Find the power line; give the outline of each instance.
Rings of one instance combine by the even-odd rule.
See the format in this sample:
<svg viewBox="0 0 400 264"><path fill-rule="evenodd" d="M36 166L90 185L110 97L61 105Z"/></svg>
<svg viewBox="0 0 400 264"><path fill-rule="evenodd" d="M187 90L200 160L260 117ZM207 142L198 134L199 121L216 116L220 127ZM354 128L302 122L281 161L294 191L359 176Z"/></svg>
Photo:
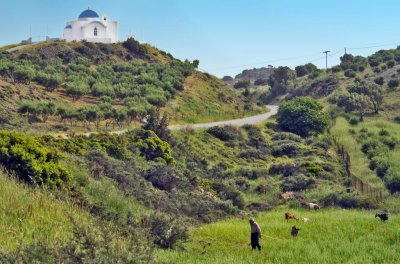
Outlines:
<svg viewBox="0 0 400 264"><path fill-rule="evenodd" d="M396 40L398 41L390 41L380 42L368 44L364 46L347 48L337 50L333 52L330 51L325 54L325 56L316 58L317 59L308 60L308 62L312 62L319 61L325 58L326 62L326 69L327 67L327 58L335 55L341 52L347 53L347 51L352 50L358 50L374 48L389 46L395 44L400 44L400 40ZM321 53L311 53L313 54L301 55L299 56L282 58L269 60L267 61L251 63L240 65L226 67L213 69L211 71L219 70L223 70L248 67L264 64L265 65L270 64L276 62L287 61L296 59L305 58L309 57L313 55L319 54Z"/></svg>

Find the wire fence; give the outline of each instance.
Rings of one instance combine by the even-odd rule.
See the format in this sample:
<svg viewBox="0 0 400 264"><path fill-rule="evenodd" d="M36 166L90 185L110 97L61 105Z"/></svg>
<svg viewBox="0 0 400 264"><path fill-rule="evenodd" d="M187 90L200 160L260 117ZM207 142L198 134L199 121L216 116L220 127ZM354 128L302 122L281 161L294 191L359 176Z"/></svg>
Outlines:
<svg viewBox="0 0 400 264"><path fill-rule="evenodd" d="M379 201L383 200L383 195L382 190L377 188L373 187L355 175L351 172L351 160L349 152L345 150L344 145L340 143L336 137L335 136L331 136L332 139L337 149L337 152L341 160L345 166L345 173L347 178L351 180L354 189L360 193L367 196L372 199Z"/></svg>

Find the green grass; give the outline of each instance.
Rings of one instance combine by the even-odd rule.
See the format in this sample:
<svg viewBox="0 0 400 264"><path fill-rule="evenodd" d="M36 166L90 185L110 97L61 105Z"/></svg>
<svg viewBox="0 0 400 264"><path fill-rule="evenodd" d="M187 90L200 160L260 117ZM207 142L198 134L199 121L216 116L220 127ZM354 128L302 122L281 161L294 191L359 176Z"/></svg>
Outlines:
<svg viewBox="0 0 400 264"><path fill-rule="evenodd" d="M344 145L345 151L349 152L351 159L351 172L362 180L366 182L372 187L377 188L383 191L386 190L385 186L381 179L377 177L374 171L372 171L368 168L369 160L361 150L361 146L354 138L349 132L349 129L353 128L344 117L337 118L335 126L331 130L332 135L336 136L341 144Z"/></svg>
<svg viewBox="0 0 400 264"><path fill-rule="evenodd" d="M36 240L46 241L50 244L61 244L69 238L72 234L72 225L69 217L73 215L75 219L80 222L89 222L89 215L83 211L68 203L57 200L49 191L31 188L23 184L20 184L9 178L9 174L1 170L0 175L0 251L7 251L15 249L22 243L28 244Z"/></svg>
<svg viewBox="0 0 400 264"><path fill-rule="evenodd" d="M400 256L398 245L400 241L400 217L392 215L388 223L381 223L378 219L374 219L374 212L368 211L329 209L317 211L299 210L291 210L299 216L312 219L308 224L291 220L288 224L284 220L285 209L279 209L271 212L260 214L256 219L263 231L263 236L260 243L263 247L261 252L252 251L249 245L249 225L246 218L229 220L212 224L198 228L192 230L189 241L183 245L185 250L157 251L157 259L165 263L212 263L216 264L229 263L397 263ZM302 228L297 238L291 238L290 230L293 225Z"/></svg>
<svg viewBox="0 0 400 264"><path fill-rule="evenodd" d="M243 98L239 97L233 89L216 78L196 72L193 75L188 77L185 82L185 87L183 91L178 92L173 100L169 101L164 109L164 111L168 113L173 124L202 123L241 118L262 113L267 112L267 108L257 107L255 105L253 110L244 110L244 105Z"/></svg>

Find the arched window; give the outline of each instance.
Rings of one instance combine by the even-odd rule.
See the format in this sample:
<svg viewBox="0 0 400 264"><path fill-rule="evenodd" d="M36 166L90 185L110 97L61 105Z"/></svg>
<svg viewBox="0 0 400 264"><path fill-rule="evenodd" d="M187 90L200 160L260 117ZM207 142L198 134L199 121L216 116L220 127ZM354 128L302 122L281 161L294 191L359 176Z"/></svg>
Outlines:
<svg viewBox="0 0 400 264"><path fill-rule="evenodd" d="M94 31L94 36L97 36L98 34L98 30L95 26Z"/></svg>

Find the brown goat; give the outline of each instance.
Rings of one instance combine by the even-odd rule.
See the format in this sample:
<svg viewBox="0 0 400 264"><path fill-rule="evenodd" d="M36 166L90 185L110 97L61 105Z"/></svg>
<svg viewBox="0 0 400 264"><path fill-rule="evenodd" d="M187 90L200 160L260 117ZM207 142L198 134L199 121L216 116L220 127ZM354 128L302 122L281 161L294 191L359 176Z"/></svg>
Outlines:
<svg viewBox="0 0 400 264"><path fill-rule="evenodd" d="M285 213L285 220L288 222L289 219L293 219L298 220L298 218L294 215L296 214L290 213Z"/></svg>

